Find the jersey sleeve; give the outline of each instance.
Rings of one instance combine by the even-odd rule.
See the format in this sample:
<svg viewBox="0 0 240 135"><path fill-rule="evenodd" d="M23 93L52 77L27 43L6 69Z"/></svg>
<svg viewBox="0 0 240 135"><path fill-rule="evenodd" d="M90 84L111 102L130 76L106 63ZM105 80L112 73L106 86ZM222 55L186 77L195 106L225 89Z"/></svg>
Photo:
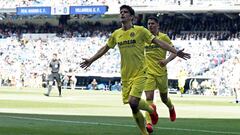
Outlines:
<svg viewBox="0 0 240 135"><path fill-rule="evenodd" d="M168 37L165 33L164 36L163 35L162 40L166 42L172 46L174 46L169 37L169 35Z"/></svg>
<svg viewBox="0 0 240 135"><path fill-rule="evenodd" d="M146 28L142 27L142 30L143 36L142 36L144 40L147 44L151 44L153 39L156 37L148 30Z"/></svg>
<svg viewBox="0 0 240 135"><path fill-rule="evenodd" d="M107 41L107 43L108 47L113 48L115 47L117 43L116 42L116 32L113 32L112 34Z"/></svg>

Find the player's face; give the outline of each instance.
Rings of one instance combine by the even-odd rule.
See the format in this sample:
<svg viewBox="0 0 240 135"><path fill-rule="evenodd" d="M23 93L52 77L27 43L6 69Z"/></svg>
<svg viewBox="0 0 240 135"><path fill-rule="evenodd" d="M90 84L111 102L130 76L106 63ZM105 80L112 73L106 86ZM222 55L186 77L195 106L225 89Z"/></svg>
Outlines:
<svg viewBox="0 0 240 135"><path fill-rule="evenodd" d="M130 21L134 18L133 17L128 10L123 8L123 9L120 10L120 18L122 23Z"/></svg>
<svg viewBox="0 0 240 135"><path fill-rule="evenodd" d="M151 30L149 31L153 33L154 32L158 31L159 27L159 25L155 20L151 19L149 19L148 22L148 29Z"/></svg>

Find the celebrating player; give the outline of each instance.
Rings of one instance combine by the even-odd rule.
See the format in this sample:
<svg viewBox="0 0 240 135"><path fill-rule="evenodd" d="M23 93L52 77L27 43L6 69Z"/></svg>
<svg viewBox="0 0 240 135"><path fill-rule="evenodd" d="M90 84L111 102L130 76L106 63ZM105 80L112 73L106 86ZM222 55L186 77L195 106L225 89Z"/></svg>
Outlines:
<svg viewBox="0 0 240 135"><path fill-rule="evenodd" d="M164 42L159 40L153 35L145 28L141 26L133 25L132 21L133 21L135 15L135 11L130 6L126 5L122 5L120 8L120 18L122 25L122 27L114 31L108 40L106 45L101 48L95 55L88 59L84 58L82 64L81 62L81 67L86 69L88 67L95 61L102 56L111 48L114 48L117 44L120 50L121 58L121 68L122 90L122 99L124 104L129 104L132 111L133 116L142 134L143 135L148 135L145 125L145 120L140 110L144 110L150 113L150 116L153 124L156 124L158 120L158 116L156 110L156 106L153 104L149 104L144 101L141 97L146 79L146 75L145 54L144 52L145 48L145 43L149 43L154 42L153 43L157 44L164 49L168 50L178 55L179 57L186 58L190 57L190 54L184 53L183 50L178 51Z"/></svg>
<svg viewBox="0 0 240 135"><path fill-rule="evenodd" d="M175 121L176 117L176 115L174 107L171 101L168 97L168 81L167 70L166 65L172 60L176 57L176 54L172 53L170 55L167 59L166 56L167 51L161 48L160 47L159 45L155 44L151 43L153 44L148 44L145 46L146 56L146 64L148 69L147 72L147 80L145 84L145 89L146 99L149 104L152 104L154 99L154 90L157 89L160 91L160 96L162 101L169 109L170 117L171 121ZM159 23L158 18L154 17L155 16L151 16L148 18L148 22L147 24L148 28L152 34L156 36L158 39L166 42L170 45L173 46L172 42L171 42L169 37L166 34L159 32ZM145 113L146 119L146 123L147 123L146 127L148 132L151 133L153 132L152 122L151 120L148 112Z"/></svg>

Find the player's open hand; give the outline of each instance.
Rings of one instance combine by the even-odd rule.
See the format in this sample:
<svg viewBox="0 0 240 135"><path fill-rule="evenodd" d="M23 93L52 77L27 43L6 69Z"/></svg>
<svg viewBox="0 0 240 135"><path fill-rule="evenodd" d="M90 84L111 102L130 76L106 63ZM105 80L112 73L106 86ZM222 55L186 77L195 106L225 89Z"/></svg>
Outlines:
<svg viewBox="0 0 240 135"><path fill-rule="evenodd" d="M91 59L83 58L84 61L80 63L80 67L86 69L92 64L92 63Z"/></svg>
<svg viewBox="0 0 240 135"><path fill-rule="evenodd" d="M185 60L192 58L190 57L192 56L188 53L183 52L184 50L185 49L180 49L182 50L177 51L177 56Z"/></svg>

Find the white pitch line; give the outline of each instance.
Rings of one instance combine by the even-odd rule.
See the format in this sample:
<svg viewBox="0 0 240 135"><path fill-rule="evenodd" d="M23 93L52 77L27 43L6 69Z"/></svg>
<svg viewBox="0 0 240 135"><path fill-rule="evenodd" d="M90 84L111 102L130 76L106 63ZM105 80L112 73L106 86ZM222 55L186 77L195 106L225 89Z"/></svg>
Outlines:
<svg viewBox="0 0 240 135"><path fill-rule="evenodd" d="M50 119L46 119L30 117L22 117L16 116L4 115L0 115L0 117L7 118L15 119L30 120L40 121L55 122L69 123L76 124L80 124L97 125L111 126L126 127L136 127L135 125L131 125L123 124L125 125L120 124L108 123L92 122L75 121L64 120ZM240 135L240 133L238 132L231 132L215 131L205 130L191 129L177 128L161 127L154 127L158 129L169 130L175 130L182 131L195 132L212 133L221 134L236 135Z"/></svg>

